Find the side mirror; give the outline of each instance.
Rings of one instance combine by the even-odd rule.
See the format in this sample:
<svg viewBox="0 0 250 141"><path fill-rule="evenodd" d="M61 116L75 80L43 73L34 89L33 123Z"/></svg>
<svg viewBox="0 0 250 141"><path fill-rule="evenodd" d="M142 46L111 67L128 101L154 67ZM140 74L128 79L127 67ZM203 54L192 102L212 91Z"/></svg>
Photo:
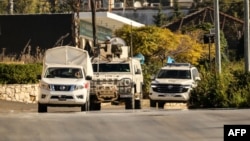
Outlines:
<svg viewBox="0 0 250 141"><path fill-rule="evenodd" d="M199 77L195 77L195 81L200 81L202 79Z"/></svg>
<svg viewBox="0 0 250 141"><path fill-rule="evenodd" d="M41 75L37 75L37 79L41 79Z"/></svg>
<svg viewBox="0 0 250 141"><path fill-rule="evenodd" d="M156 75L155 77L155 75L151 75L151 80L155 80Z"/></svg>
<svg viewBox="0 0 250 141"><path fill-rule="evenodd" d="M141 74L141 70L139 69L137 69L135 73L136 74Z"/></svg>
<svg viewBox="0 0 250 141"><path fill-rule="evenodd" d="M88 80L92 80L92 76L86 76L86 78L84 79Z"/></svg>

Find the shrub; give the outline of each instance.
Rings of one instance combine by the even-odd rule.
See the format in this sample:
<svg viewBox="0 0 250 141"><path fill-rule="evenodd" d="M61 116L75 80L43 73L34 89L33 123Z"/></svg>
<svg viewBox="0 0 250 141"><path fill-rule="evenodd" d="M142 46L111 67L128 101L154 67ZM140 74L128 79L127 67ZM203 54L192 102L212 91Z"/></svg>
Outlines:
<svg viewBox="0 0 250 141"><path fill-rule="evenodd" d="M250 92L249 94L250 86L250 73L245 73L243 69L242 70L243 63L242 62L238 62L236 63L225 64L225 66L223 66L223 70L221 74L216 73L213 71L208 71L204 68L200 68L200 71L202 79L199 84L197 88L196 88L192 91L191 96L189 103L190 104L190 108L224 108L233 107L235 108L250 107Z"/></svg>
<svg viewBox="0 0 250 141"><path fill-rule="evenodd" d="M42 64L0 64L0 83L3 84L29 84L36 83L38 82L37 75L42 73Z"/></svg>

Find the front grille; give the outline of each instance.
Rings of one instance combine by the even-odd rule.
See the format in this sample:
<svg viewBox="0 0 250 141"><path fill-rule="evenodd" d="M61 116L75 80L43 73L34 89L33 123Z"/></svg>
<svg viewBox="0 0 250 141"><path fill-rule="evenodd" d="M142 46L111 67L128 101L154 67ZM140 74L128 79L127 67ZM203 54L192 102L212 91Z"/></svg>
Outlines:
<svg viewBox="0 0 250 141"><path fill-rule="evenodd" d="M53 86L55 91L70 91L72 87L71 85L55 85Z"/></svg>
<svg viewBox="0 0 250 141"><path fill-rule="evenodd" d="M183 87L182 85L172 84L157 84L157 85L154 89L153 87L153 91L160 93L180 93L187 92L188 90L188 89Z"/></svg>
<svg viewBox="0 0 250 141"><path fill-rule="evenodd" d="M115 93L113 92L120 94L130 94L131 92L131 85L125 86L120 84L120 80L115 79L111 80L113 79L107 79L105 80L92 80L90 84L90 93L97 93L101 94L104 93L102 94L106 93L104 91L111 93Z"/></svg>
<svg viewBox="0 0 250 141"><path fill-rule="evenodd" d="M93 86L105 84L114 85L118 85L119 80L115 79L104 79L102 80L98 79L96 80L92 80L91 82L91 86Z"/></svg>

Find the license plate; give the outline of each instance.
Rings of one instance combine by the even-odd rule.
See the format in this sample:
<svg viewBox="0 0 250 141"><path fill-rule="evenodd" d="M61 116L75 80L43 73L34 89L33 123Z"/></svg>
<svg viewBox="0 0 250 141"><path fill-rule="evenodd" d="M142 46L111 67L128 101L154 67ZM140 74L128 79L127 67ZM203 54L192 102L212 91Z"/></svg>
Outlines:
<svg viewBox="0 0 250 141"><path fill-rule="evenodd" d="M172 97L172 95L170 94L165 94L166 97Z"/></svg>
<svg viewBox="0 0 250 141"><path fill-rule="evenodd" d="M62 101L66 101L66 99L64 98L60 98L57 100Z"/></svg>
<svg viewBox="0 0 250 141"><path fill-rule="evenodd" d="M66 101L66 96L64 95L60 95L62 96L59 96L58 100L61 101Z"/></svg>
<svg viewBox="0 0 250 141"><path fill-rule="evenodd" d="M160 97L172 97L172 95L170 94L165 94L161 95L157 95Z"/></svg>

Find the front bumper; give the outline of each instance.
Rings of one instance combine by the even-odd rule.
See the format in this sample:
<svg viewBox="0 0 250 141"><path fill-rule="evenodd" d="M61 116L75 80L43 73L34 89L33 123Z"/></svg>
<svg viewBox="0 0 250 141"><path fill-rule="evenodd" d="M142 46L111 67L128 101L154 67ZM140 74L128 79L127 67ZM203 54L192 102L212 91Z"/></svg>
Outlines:
<svg viewBox="0 0 250 141"><path fill-rule="evenodd" d="M172 84L171 84L151 84L150 90L149 97L151 100L160 101L170 101L175 102L173 101L180 102L185 102L189 100L190 96L191 89L191 85Z"/></svg>
<svg viewBox="0 0 250 141"><path fill-rule="evenodd" d="M80 105L78 106L85 104L87 100L88 96L88 92L87 90L69 91L71 92L65 91L55 91L41 90L38 98L38 102L42 104L51 105L57 105L64 106L62 105L69 106L75 106Z"/></svg>
<svg viewBox="0 0 250 141"><path fill-rule="evenodd" d="M174 101L179 102L185 102L189 100L190 96L189 92L183 93L158 93L154 92L149 94L149 98L152 100L159 101L167 101L165 102L169 101L174 102Z"/></svg>

